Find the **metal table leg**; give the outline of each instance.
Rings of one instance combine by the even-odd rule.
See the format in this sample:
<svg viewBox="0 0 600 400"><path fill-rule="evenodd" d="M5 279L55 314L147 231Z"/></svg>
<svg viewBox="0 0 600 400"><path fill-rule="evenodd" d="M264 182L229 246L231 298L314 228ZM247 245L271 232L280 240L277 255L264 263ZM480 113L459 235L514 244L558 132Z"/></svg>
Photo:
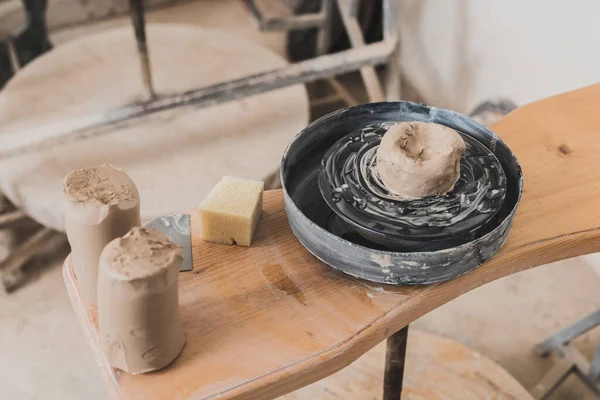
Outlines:
<svg viewBox="0 0 600 400"><path fill-rule="evenodd" d="M408 332L408 325L387 339L387 343L386 360L384 376L384 389L383 400L399 400L401 397L407 342Z"/></svg>
<svg viewBox="0 0 600 400"><path fill-rule="evenodd" d="M597 347L591 365L576 348L568 343L595 327L600 326L600 309L593 313L581 319L572 325L565 328L556 334L535 346L534 351L540 356L544 357L549 356L553 351L561 360L542 379L531 391L532 395L537 399L547 399L554 391L571 373L575 372L580 379L596 394L600 396L600 386L596 385L600 374L600 343Z"/></svg>
<svg viewBox="0 0 600 400"><path fill-rule="evenodd" d="M596 382L599 380L600 376L600 344L599 342L594 353L589 373L589 377L591 381Z"/></svg>
<svg viewBox="0 0 600 400"><path fill-rule="evenodd" d="M395 40L395 45L394 50L388 59L386 71L386 101L397 101L401 99L401 77L400 54L400 45L397 19L398 15L397 10L398 6L395 0L383 0L383 24L384 40Z"/></svg>
<svg viewBox="0 0 600 400"><path fill-rule="evenodd" d="M593 328L600 325L600 310L598 310L593 313L579 320L572 325L569 326L542 342L536 345L534 351L541 356L546 356L555 348L568 343L574 339L582 335Z"/></svg>

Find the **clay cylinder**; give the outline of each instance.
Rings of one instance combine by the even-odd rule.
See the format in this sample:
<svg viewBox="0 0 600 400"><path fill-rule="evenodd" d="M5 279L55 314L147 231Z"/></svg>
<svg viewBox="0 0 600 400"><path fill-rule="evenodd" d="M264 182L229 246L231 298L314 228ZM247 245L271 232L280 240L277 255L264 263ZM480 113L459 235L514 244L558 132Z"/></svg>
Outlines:
<svg viewBox="0 0 600 400"><path fill-rule="evenodd" d="M140 216L140 199L138 191L134 183L125 173L111 165L105 164L99 167L81 169L70 172L65 177L63 182L64 196L64 210L66 231L71 248L71 255L75 274L81 289L82 296L90 303L96 304L97 290L98 263L101 252L110 241L127 233L132 227L141 225Z"/></svg>
<svg viewBox="0 0 600 400"><path fill-rule="evenodd" d="M110 366L132 374L148 372L165 367L177 357L186 342L180 318L178 303L178 278L182 257L182 248L176 245L168 238L156 230L147 228L133 228L123 237L114 240L107 245L101 254L98 284L98 316L101 347Z"/></svg>

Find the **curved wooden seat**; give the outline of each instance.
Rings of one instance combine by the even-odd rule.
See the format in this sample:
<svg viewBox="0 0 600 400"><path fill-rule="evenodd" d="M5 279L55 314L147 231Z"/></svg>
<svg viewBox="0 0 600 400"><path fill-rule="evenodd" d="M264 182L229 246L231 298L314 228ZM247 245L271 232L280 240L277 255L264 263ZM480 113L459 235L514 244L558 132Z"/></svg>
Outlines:
<svg viewBox="0 0 600 400"><path fill-rule="evenodd" d="M516 154L522 164L525 181L524 195L507 243L495 257L474 271L445 283L416 287L391 287L360 281L341 274L317 260L295 239L288 225L280 191L265 192L264 212L253 245L249 248L204 243L193 234L194 271L180 275L180 305L188 342L182 353L170 367L154 374L131 376L103 366L110 385L121 398L145 399L269 399L289 392L336 372L392 334L429 311L483 284L535 266L600 250L600 208L597 203L600 186L600 113L595 112L600 99L600 84L526 106L511 114L493 128ZM81 302L70 264L66 261L64 275L68 291L84 329L97 354L96 310ZM197 232L198 217L192 212L192 231Z"/></svg>

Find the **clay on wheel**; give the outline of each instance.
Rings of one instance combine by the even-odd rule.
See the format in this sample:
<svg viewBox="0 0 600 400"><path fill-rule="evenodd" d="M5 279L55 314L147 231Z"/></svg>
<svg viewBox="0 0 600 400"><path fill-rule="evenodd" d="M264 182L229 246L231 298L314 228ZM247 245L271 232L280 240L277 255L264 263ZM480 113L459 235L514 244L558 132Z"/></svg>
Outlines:
<svg viewBox="0 0 600 400"><path fill-rule="evenodd" d="M458 132L440 124L413 121L395 124L384 134L377 152L377 170L382 181L391 192L407 199L413 199L447 194L453 188L460 175L460 160L465 148L465 143Z"/></svg>

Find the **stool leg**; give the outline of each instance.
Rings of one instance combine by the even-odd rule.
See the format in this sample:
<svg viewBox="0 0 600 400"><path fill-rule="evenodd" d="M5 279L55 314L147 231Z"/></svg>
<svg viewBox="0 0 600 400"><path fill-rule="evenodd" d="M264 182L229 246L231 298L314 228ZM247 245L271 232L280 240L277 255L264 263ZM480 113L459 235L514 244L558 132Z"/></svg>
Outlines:
<svg viewBox="0 0 600 400"><path fill-rule="evenodd" d="M534 351L540 356L546 356L554 349L562 345L564 345L595 327L600 325L600 310L598 310L593 313L579 320L572 325L569 326L542 342L535 346Z"/></svg>
<svg viewBox="0 0 600 400"><path fill-rule="evenodd" d="M400 400L401 396L404 370L408 331L408 325L387 339L387 343L386 360L384 376L384 389L383 400Z"/></svg>
<svg viewBox="0 0 600 400"><path fill-rule="evenodd" d="M592 382L596 382L599 380L600 376L600 344L599 342L594 353L589 373L589 378L590 378Z"/></svg>

